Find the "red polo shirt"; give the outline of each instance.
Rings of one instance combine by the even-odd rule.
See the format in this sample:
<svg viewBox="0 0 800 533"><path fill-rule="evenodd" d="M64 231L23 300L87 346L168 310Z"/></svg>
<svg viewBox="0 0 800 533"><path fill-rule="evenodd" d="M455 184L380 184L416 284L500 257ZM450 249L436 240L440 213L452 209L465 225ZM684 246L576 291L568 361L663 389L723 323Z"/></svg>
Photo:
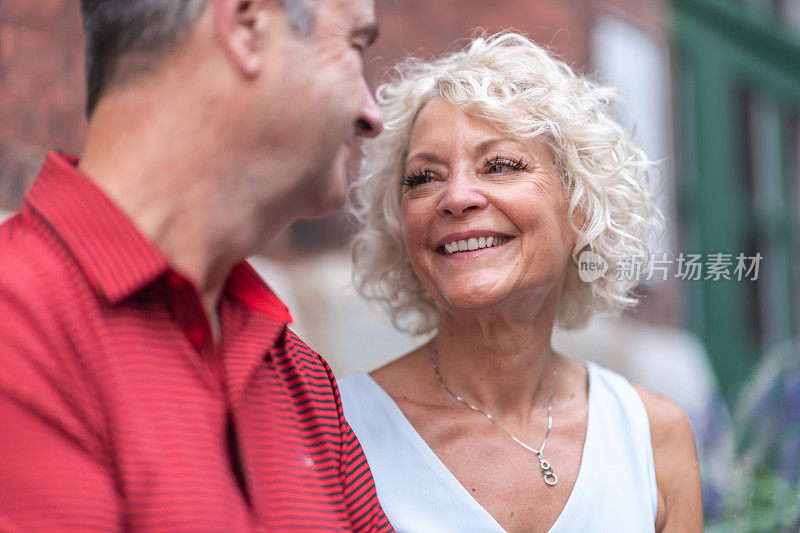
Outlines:
<svg viewBox="0 0 800 533"><path fill-rule="evenodd" d="M378 503L373 481L360 445L344 419L336 383L326 362L287 328L290 313L245 262L233 269L220 302L221 342L215 349L196 288L170 266L169 260L131 224L113 203L74 167L76 160L51 152L18 215L0 227L0 531L292 531L387 531L392 530Z"/></svg>

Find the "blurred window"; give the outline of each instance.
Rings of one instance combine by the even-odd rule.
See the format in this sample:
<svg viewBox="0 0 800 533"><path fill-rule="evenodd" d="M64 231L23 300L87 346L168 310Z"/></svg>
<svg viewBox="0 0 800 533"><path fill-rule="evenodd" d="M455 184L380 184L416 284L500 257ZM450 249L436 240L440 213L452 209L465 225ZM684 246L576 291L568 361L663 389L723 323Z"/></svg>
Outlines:
<svg viewBox="0 0 800 533"><path fill-rule="evenodd" d="M800 1L796 0L739 0L744 4L756 12L774 21L797 33L800 33Z"/></svg>
<svg viewBox="0 0 800 533"><path fill-rule="evenodd" d="M790 242L792 278L793 284L791 292L794 305L794 339L800 340L800 290L800 111L795 111L789 121L790 126L789 143L789 162L788 167L789 187L788 206L789 225L792 231L793 243Z"/></svg>
<svg viewBox="0 0 800 533"><path fill-rule="evenodd" d="M686 251L705 254L726 253L751 257L761 254L758 277L753 280L726 280L704 279L689 286L688 325L703 338L724 391L731 400L756 363L760 354L800 333L800 154L800 31L786 32L784 26L800 27L796 22L800 7L798 0L672 0L677 74L677 105L679 156L678 184L682 222L682 247L692 247ZM767 14L762 17L752 15L758 12Z"/></svg>
<svg viewBox="0 0 800 533"><path fill-rule="evenodd" d="M674 216L674 152L672 142L674 136L671 109L670 59L667 43L656 36L613 16L603 15L594 20L591 33L591 65L593 70L602 81L618 89L622 99L622 108L618 109L617 118L634 136L635 141L653 161L659 161L659 172L653 174L652 188L661 192L659 196L659 206L667 218L666 236L657 243L654 252L659 257L665 252L675 253Z"/></svg>
<svg viewBox="0 0 800 533"><path fill-rule="evenodd" d="M764 255L759 279L749 285L752 301L756 304L751 307L751 332L757 340L759 352L765 353L781 341L797 335L800 331L797 327L798 305L797 288L800 281L797 270L798 257L797 228L797 211L793 208L797 185L797 157L797 112L785 108L767 93L755 91L744 91L742 132L746 195L750 200L749 210L752 221L748 238L750 250Z"/></svg>

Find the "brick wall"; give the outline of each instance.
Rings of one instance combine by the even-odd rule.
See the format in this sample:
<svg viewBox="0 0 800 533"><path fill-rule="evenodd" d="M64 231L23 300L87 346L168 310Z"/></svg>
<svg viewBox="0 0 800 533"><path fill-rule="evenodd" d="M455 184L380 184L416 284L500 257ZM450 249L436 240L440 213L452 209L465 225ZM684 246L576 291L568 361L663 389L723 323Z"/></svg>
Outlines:
<svg viewBox="0 0 800 533"><path fill-rule="evenodd" d="M55 147L74 153L80 152L86 128L83 112L83 43L77 0L0 0L0 208L15 208L30 183L46 151ZM586 63L589 11L586 6L591 0L454 0L444 1L422 0L376 0L382 36L369 59L368 72L374 80L380 79L387 65L411 53L439 54L449 49L455 40L468 38L473 28L481 27L493 32L511 26L530 34L539 42L555 49L571 64L580 67Z"/></svg>
<svg viewBox="0 0 800 533"><path fill-rule="evenodd" d="M15 207L32 180L47 149L58 148L74 153L80 150L85 132L85 121L83 115L83 40L77 0L0 0L0 209Z"/></svg>
<svg viewBox="0 0 800 533"><path fill-rule="evenodd" d="M591 0L454 0L442 1L420 0L378 0L377 5L381 36L372 55L374 59L370 64L371 72L379 74L387 64L410 54L426 57L434 56L453 49L453 43L458 40L464 45L474 28L482 28L492 33L508 28L513 28L529 35L540 44L548 46L560 55L570 64L580 67L586 63L589 14L587 7Z"/></svg>
<svg viewBox="0 0 800 533"><path fill-rule="evenodd" d="M85 132L83 112L83 44L77 0L0 0L0 208L16 205L47 149L55 147L74 153L79 152ZM409 54L431 56L452 49L455 41L465 42L475 28L485 28L490 34L510 26L527 33L540 43L549 46L574 67L582 70L588 59L588 40L591 18L599 12L611 12L656 30L662 29L661 0L455 0L443 1L421 0L376 0L382 35L369 57L368 70L370 77L377 82L383 78L388 65Z"/></svg>

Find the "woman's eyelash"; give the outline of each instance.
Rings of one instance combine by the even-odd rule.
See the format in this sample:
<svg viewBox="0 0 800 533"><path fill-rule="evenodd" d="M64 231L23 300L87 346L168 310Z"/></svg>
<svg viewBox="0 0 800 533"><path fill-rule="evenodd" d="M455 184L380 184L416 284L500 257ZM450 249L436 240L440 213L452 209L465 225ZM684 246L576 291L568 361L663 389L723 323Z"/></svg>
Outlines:
<svg viewBox="0 0 800 533"><path fill-rule="evenodd" d="M517 159L505 157L497 156L492 158L488 158L484 160L484 168L489 169L498 165L513 171L525 171L530 165L521 158ZM401 183L403 187L412 188L421 184L427 183L433 180L435 176L433 172L429 170L418 169L407 175L403 178Z"/></svg>
<svg viewBox="0 0 800 533"><path fill-rule="evenodd" d="M497 165L501 165L515 171L522 171L527 170L529 164L521 158L517 159L497 156L498 157L488 158L484 160L484 167L488 169Z"/></svg>
<svg viewBox="0 0 800 533"><path fill-rule="evenodd" d="M428 170L417 170L405 176L402 180L402 186L410 188L420 184L426 183L432 180L434 176L432 172Z"/></svg>

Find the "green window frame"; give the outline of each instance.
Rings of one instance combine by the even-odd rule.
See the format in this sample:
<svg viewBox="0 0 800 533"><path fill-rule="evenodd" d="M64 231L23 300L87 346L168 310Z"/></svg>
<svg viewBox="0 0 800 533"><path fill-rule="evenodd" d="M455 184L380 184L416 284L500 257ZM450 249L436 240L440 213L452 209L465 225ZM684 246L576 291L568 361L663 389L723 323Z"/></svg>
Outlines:
<svg viewBox="0 0 800 533"><path fill-rule="evenodd" d="M798 338L800 317L800 170L798 166L800 143L800 36L741 3L730 0L672 0L671 11L676 59L676 81L679 160L677 178L682 249L702 253L763 254L758 281L706 280L687 283L689 293L686 325L702 337L725 396L732 401L760 355L780 341Z"/></svg>

